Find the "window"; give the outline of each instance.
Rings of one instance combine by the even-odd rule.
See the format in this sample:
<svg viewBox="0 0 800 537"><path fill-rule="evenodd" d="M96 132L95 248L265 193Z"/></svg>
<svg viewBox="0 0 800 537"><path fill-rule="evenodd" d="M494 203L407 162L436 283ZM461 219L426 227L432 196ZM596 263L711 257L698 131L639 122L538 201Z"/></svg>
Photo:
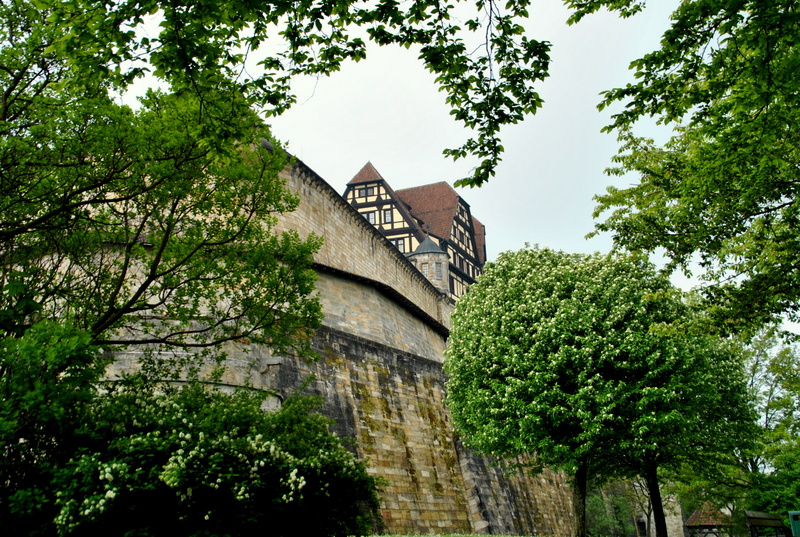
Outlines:
<svg viewBox="0 0 800 537"><path fill-rule="evenodd" d="M420 272L426 277L428 277L428 268L429 264L427 263L421 263Z"/></svg>
<svg viewBox="0 0 800 537"><path fill-rule="evenodd" d="M369 212L363 213L364 216L369 223L374 225L376 222L375 214L374 210Z"/></svg>
<svg viewBox="0 0 800 537"><path fill-rule="evenodd" d="M357 189L357 197L364 197L373 196L374 194L374 187L363 187Z"/></svg>
<svg viewBox="0 0 800 537"><path fill-rule="evenodd" d="M397 249L401 252L401 253L405 251L405 240L401 238L400 239L396 239L392 241Z"/></svg>
<svg viewBox="0 0 800 537"><path fill-rule="evenodd" d="M434 263L434 267L435 279L438 280L442 280L443 278L442 263L440 262L436 262Z"/></svg>
<svg viewBox="0 0 800 537"><path fill-rule="evenodd" d="M391 209L384 209L383 214L383 219L384 223L392 223L393 219L393 210Z"/></svg>

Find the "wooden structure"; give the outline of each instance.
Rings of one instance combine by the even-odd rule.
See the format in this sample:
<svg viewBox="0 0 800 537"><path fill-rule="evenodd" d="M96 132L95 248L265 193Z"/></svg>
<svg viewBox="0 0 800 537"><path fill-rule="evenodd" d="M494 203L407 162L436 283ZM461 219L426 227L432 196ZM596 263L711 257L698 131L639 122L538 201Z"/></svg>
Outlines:
<svg viewBox="0 0 800 537"><path fill-rule="evenodd" d="M733 524L729 516L724 514L708 502L704 506L694 512L684 524L688 537L726 537L732 535Z"/></svg>
<svg viewBox="0 0 800 537"><path fill-rule="evenodd" d="M746 522L750 533L750 537L788 537L790 534L780 515L753 511L745 511Z"/></svg>

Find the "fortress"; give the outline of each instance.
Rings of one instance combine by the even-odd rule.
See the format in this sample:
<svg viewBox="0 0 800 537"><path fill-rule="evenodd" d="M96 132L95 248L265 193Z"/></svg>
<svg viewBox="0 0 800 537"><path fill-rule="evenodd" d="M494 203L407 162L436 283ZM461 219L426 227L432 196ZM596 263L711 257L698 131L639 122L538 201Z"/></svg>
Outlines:
<svg viewBox="0 0 800 537"><path fill-rule="evenodd" d="M409 259L397 247L397 236L407 233L409 242L406 252L413 252L412 232L404 232L397 216L390 219L396 234L381 232L308 167L299 162L285 173L289 188L301 196L299 209L283 216L280 225L305 235L312 232L322 235L326 241L316 257L317 285L325 316L314 342L321 359L310 365L284 357L257 356L262 364L260 374L266 387L289 391L311 373L316 378L310 389L325 397L325 412L337 421L340 436L356 438L359 456L366 461L371 472L384 477L388 483L382 495L384 522L389 533L462 533L571 535L573 526L571 492L562 475L548 471L536 476L519 472L511 474L466 450L456 437L444 404L443 356L453 303L449 290L438 285L434 272L430 281L418 269L424 260ZM462 247L450 244L451 251L465 254L467 262L485 261L485 253L471 251L465 240ZM455 219L454 227L479 226L477 249L483 249L483 226L473 218ZM347 191L381 178L368 164L367 175L354 178ZM449 272L462 280L475 273L457 266ZM389 199L396 216L400 208L393 197ZM385 206L376 212L390 216Z"/></svg>
<svg viewBox="0 0 800 537"><path fill-rule="evenodd" d="M383 477L387 483L381 495L385 531L396 534L459 533L570 536L574 525L571 490L562 474L549 471L536 475L506 470L464 448L454 431L444 403L445 378L441 368L454 300L462 290L461 283L474 277L485 259L480 241L442 241L430 246L436 231L406 213L406 226L398 224L405 202L395 197L369 198L366 185L381 177L370 172L362 182L363 201L392 222L382 230L367 218L364 207L352 206L326 182L301 162L283 170L288 188L300 196L299 209L281 216L277 231L292 229L304 236L313 233L324 236L324 243L315 258L316 288L324 313L323 323L312 342L321 359L311 364L290 356L278 356L259 346L227 348L225 383L236 387L247 383L285 395L292 392L313 374L308 390L324 397L323 412L335 420L338 435L355 439L355 449L372 474ZM454 225L456 236L470 226L482 236L483 225L463 214ZM461 255L465 260L448 271L436 272L434 263L447 262L449 247L451 261ZM118 367L131 367L137 356L133 352L119 357ZM405 241L405 254L398 249L398 237Z"/></svg>

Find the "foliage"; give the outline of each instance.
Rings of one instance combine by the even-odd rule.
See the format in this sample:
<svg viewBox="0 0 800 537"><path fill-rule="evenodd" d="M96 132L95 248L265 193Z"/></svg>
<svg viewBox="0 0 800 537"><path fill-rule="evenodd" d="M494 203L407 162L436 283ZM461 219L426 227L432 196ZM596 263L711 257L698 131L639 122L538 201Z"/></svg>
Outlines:
<svg viewBox="0 0 800 537"><path fill-rule="evenodd" d="M19 332L37 318L68 319L75 327L89 331L99 343L127 343L205 346L246 337L282 349L293 346L303 351L302 332L320 321L318 301L308 296L313 288L312 255L320 243L316 236L301 240L294 232L274 233L275 214L293 209L298 203L277 177L286 162L281 152L270 152L256 143L268 131L252 111L229 116L228 138L211 145L204 142L201 104L196 98L151 92L136 111L111 101L102 87L57 87L66 80L62 64L36 43L41 28L25 13L18 18L29 26L29 34L7 31L0 55L6 78L17 80L9 89L0 130L0 168L4 177L0 189L0 280L7 291L0 295L0 306L19 326L5 326L6 332ZM9 15L20 7L17 1L1 8ZM36 308L19 309L32 302Z"/></svg>
<svg viewBox="0 0 800 537"><path fill-rule="evenodd" d="M721 340L693 331L688 309L668 281L640 257L569 254L539 248L503 253L457 304L447 351L448 400L456 426L470 446L488 454L503 456L535 452L544 464L562 468L579 476L582 469L602 477L639 475L647 480L651 495L658 494L657 469L713 455L743 441L754 416L748 407L741 361ZM659 498L653 498L654 509L660 509Z"/></svg>
<svg viewBox="0 0 800 537"><path fill-rule="evenodd" d="M24 295L38 304L33 317L66 318L102 343L164 343L170 345L206 346L244 337L274 345L277 350L296 345L304 328L319 323L319 303L308 296L315 280L309 266L320 241L314 237L302 240L293 232L273 233L275 214L293 209L298 201L286 191L276 175L285 164L283 158L251 143L265 127L253 115L235 118L244 134L216 150L199 144L195 119L200 110L197 101L151 93L136 113L105 98L87 99L85 94L55 111L31 104L23 121L36 122L35 135L11 133L0 142L0 163L5 175L0 200L4 238L0 252L2 282L24 290ZM15 311L17 296L9 292L1 294L3 310ZM18 323L31 323L30 318L16 317Z"/></svg>
<svg viewBox="0 0 800 537"><path fill-rule="evenodd" d="M49 492L47 484L52 477L51 469L67 461L75 447L75 429L82 421L96 396L98 384L108 362L99 355L87 334L46 321L33 326L20 338L0 339L0 492L0 525L10 532L13 525L8 521L14 512L45 509ZM46 461L46 468L40 466Z"/></svg>
<svg viewBox="0 0 800 537"><path fill-rule="evenodd" d="M61 32L50 48L69 61L69 67L82 80L110 80L123 88L147 71L170 84L178 93L191 92L202 99L210 93L208 113L220 120L226 112L216 109L215 94L240 95L229 102L234 108L256 106L277 115L295 103L290 80L297 75L325 76L339 70L344 61L365 59L369 41L381 46L397 45L418 50L420 60L435 76L455 119L475 134L460 147L444 151L455 159L473 155L482 160L472 175L459 183L478 187L492 176L504 150L498 137L502 126L515 123L537 110L543 102L533 86L548 75L550 43L526 37L523 24L529 15L530 0L513 0L501 4L492 0L441 2L426 0L409 3L384 0L374 3L320 0L298 2L253 0L234 4L217 0L178 3L159 0L124 0L102 4L89 0L37 0L37 7L47 12L49 24ZM575 10L573 21L606 5L626 16L638 10L639 0L571 1L564 2Z"/></svg>
<svg viewBox="0 0 800 537"><path fill-rule="evenodd" d="M587 498L587 536L592 537L628 537L632 535L637 535L636 516L639 512L627 491L627 483L620 481L609 483L602 487L592 489Z"/></svg>
<svg viewBox="0 0 800 537"><path fill-rule="evenodd" d="M592 456L592 448L633 426L620 440L625 441L623 452L645 453L653 435L672 436L675 432L698 429L698 415L708 415L707 404L717 402L712 385L722 389L738 380L736 361L699 335L679 332L689 328L669 324L686 320L688 312L671 285L641 258L573 255L539 248L504 253L486 268L484 276L457 305L447 353L448 399L455 419L471 446L498 456L536 451L545 463L574 469L575 461ZM681 416L676 405L696 405L698 414ZM729 375L712 378L730 365ZM698 399L687 400L690 393Z"/></svg>
<svg viewBox="0 0 800 537"><path fill-rule="evenodd" d="M757 442L748 449L739 449L713 464L700 467L681 467L672 477L684 505L692 512L707 502L732 512L736 521L741 519L744 510L784 513L800 505L800 492L796 486L798 478L798 412L797 403L799 394L798 372L800 357L795 346L785 345L777 338L777 327L768 327L749 340L742 338L740 343L745 359L749 391L757 413L758 433Z"/></svg>
<svg viewBox="0 0 800 537"><path fill-rule="evenodd" d="M797 511L800 504L800 456L797 449L783 453L775 459L771 472L754 474L752 496L749 503L752 510L781 514L785 518L784 523L789 524L787 511Z"/></svg>
<svg viewBox="0 0 800 537"><path fill-rule="evenodd" d="M788 453L797 451L800 446L800 386L800 355L796 346L784 344L777 336L778 329L773 326L763 330L745 346L751 396L755 402L762 434L760 446L742 462L750 471L764 473L774 467L777 461Z"/></svg>
<svg viewBox="0 0 800 537"><path fill-rule="evenodd" d="M242 106L259 105L271 113L281 113L295 101L290 89L291 77L302 74L327 75L338 70L345 60L362 60L366 55L365 37L380 45L419 46L420 60L435 74L456 119L479 134L449 154L457 158L473 154L484 160L474 176L478 185L490 177L503 149L497 138L501 125L517 122L540 106L541 100L532 85L547 75L549 44L527 38L518 20L527 16L527 0L509 2L503 10L492 2L480 3L474 15L463 22L463 29L451 18L454 5L435 2L400 3L388 0L373 4L322 1L294 2L250 1L232 6L227 2L178 3L155 0L99 4L85 0L67 2L41 2L51 10L50 21L61 28L80 28L84 31L66 32L53 46L83 76L113 77L115 83L126 84L146 70L169 82L178 92L186 91L203 95L219 91L242 94ZM145 31L144 22L157 12L160 25L156 34ZM485 48L476 53L475 46L461 35L486 36ZM116 70L128 64L130 69Z"/></svg>
<svg viewBox="0 0 800 537"><path fill-rule="evenodd" d="M800 130L800 86L796 74L800 65L797 43L800 36L800 6L796 0L719 2L715 0L682 1L673 16L672 26L662 37L661 48L632 63L639 82L606 93L602 107L621 100L626 108L615 116L612 128L617 129L622 145L613 175L631 173L639 177L639 183L627 188L608 188L608 193L599 197L595 216L611 212L597 230L612 232L617 246L649 252L664 251L669 260L668 268L689 270L698 262L708 285L704 291L718 324L728 331L759 325L784 314L796 320L800 295L798 226L798 153ZM634 134L637 120L650 116L676 127L675 135L663 146Z"/></svg>
<svg viewBox="0 0 800 537"><path fill-rule="evenodd" d="M113 92L122 90L121 65L96 64L90 69L61 45L73 35L100 35L92 24L72 26L76 18L61 19L43 3L11 0L0 3L0 231L0 434L0 528L12 534L249 534L255 524L277 527L271 516L314 534L364 534L376 515L375 482L306 401L291 401L275 416L261 411L259 394L224 395L193 383L183 390L134 377L116 386L99 383L114 346L129 344L159 351L173 346L191 363L200 347L219 357L222 342L265 344L276 354L292 349L300 358L311 355L308 336L321 320L320 302L311 295L315 277L311 265L321 239L276 231L277 214L295 209L298 199L287 191L279 174L289 163L244 95L212 83L195 92L174 86L167 92L150 91L135 108L121 105ZM105 6L64 4L60 8L94 13Z"/></svg>
<svg viewBox="0 0 800 537"><path fill-rule="evenodd" d="M329 429L329 421L314 411L320 402L311 398L290 398L278 413L267 413L261 408L264 393L241 391L227 395L196 382L177 388L132 377L99 393L94 384L74 385L91 371L78 362L81 356L93 354L86 334L62 339L37 327L18 340L5 340L18 346L17 355L32 363L43 356L74 357L77 365L63 370L61 384L47 391L8 382L22 375L0 377L11 398L3 402L3 497L0 524L14 534L193 535L251 535L257 528L270 527L273 534L362 535L370 532L379 518L375 479ZM51 409L28 412L39 426L9 427L8 411L21 408L17 400L54 395ZM35 441L33 448L20 439ZM24 470L13 466L22 461ZM32 402L44 407L40 398ZM81 375L71 378L72 369ZM47 381L53 376L40 374Z"/></svg>
<svg viewBox="0 0 800 537"><path fill-rule="evenodd" d="M210 391L198 384L164 395L126 389L101 401L88 434L99 444L81 452L53 483L60 512L56 525L106 535L121 527L140 535L184 535L253 534L257 528L269 527L274 535L350 535L367 533L377 515L376 483L363 466L328 430L329 421L311 412L315 405L307 400L291 400L275 415L264 412L260 406L263 395L241 392L231 395Z"/></svg>

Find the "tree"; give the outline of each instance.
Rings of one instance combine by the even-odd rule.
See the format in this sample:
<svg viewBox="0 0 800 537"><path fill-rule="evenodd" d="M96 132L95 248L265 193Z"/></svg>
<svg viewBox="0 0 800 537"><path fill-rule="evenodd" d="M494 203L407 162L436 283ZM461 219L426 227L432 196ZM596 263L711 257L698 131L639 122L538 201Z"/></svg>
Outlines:
<svg viewBox="0 0 800 537"><path fill-rule="evenodd" d="M630 485L623 481L612 481L600 487L591 487L586 502L587 533L589 537L628 537L632 535L639 537L638 532L637 516L643 512L632 500L629 491Z"/></svg>
<svg viewBox="0 0 800 537"><path fill-rule="evenodd" d="M320 402L311 398L291 397L277 413L266 413L261 407L265 393L243 390L228 395L195 380L180 388L134 375L116 383L101 383L105 361L99 358L89 335L46 322L35 325L21 337L3 339L0 382L0 525L11 535L249 535L268 526L273 535L364 535L372 532L379 518L376 480L329 429L330 421L315 412Z"/></svg>
<svg viewBox="0 0 800 537"><path fill-rule="evenodd" d="M243 107L210 125L202 116L213 105L194 96L150 92L137 110L117 104L108 94L109 81L75 80L64 60L51 53L58 27L46 24L29 4L18 0L3 4L3 34L0 49L0 74L6 90L0 111L0 173L0 281L4 286L0 305L6 333L18 333L40 318L66 319L76 328L88 331L99 345L130 343L203 348L243 338L272 345L277 350L293 347L305 354L304 331L317 325L321 316L318 301L309 296L313 288L312 256L320 244L317 236L300 239L295 232L273 233L276 214L294 209L298 199L285 189L277 174L287 165L284 154L258 144L269 132L255 113ZM203 132L213 126L218 137L212 140Z"/></svg>
<svg viewBox="0 0 800 537"><path fill-rule="evenodd" d="M702 465L687 463L671 469L665 474L685 513L710 507L730 514L733 534L746 531L745 510L785 514L795 508L800 500L800 491L797 486L799 475L797 440L797 355L795 347L783 345L777 335L780 331L773 326L764 328L753 337L738 337L735 343L744 359L748 389L757 417L755 442L748 446L740 446L734 450Z"/></svg>
<svg viewBox="0 0 800 537"><path fill-rule="evenodd" d="M208 86L202 91L150 91L137 108L121 105L113 95L122 85L114 72L84 72L57 46L65 31L40 4L11 0L0 5L0 309L0 528L15 534L160 533L163 520L185 519L184 534L201 534L213 526L246 535L268 515L297 520L313 534L363 534L376 515L375 482L306 403L294 403L276 415L267 415L259 406L265 394L231 396L202 389L199 383L180 391L156 381L186 372L176 365L197 368L201 349L221 359L221 342L265 344L278 353L292 349L300 357L311 356L309 335L321 320L320 303L311 295L315 278L311 265L321 239L275 232L276 215L298 205L278 175L289 163L263 122L241 94ZM186 361L151 360L140 383L133 377L116 386L100 380L116 347L135 344L154 350L185 350ZM189 498L193 487L219 503L207 505ZM110 476L120 488L103 488Z"/></svg>
<svg viewBox="0 0 800 537"><path fill-rule="evenodd" d="M764 473L775 467L776 460L789 453L798 451L800 439L800 355L796 346L786 344L778 338L779 329L773 325L763 329L744 346L750 391L758 416L758 423L762 433L759 447L742 459L743 465L751 472Z"/></svg>
<svg viewBox="0 0 800 537"><path fill-rule="evenodd" d="M112 80L123 87L147 71L167 82L179 93L193 93L210 106L206 113L209 120L224 118L230 108L257 106L277 115L294 103L289 82L298 74L325 76L339 70L344 61L366 58L367 42L416 48L425 67L434 73L456 120L476 133L460 147L444 151L455 159L473 155L481 161L472 175L459 183L478 187L492 176L504 150L499 138L501 128L535 112L543 102L533 86L548 75L550 43L526 37L522 24L528 16L529 0L513 0L500 5L492 0L480 0L471 7L462 2L442 3L430 0L407 3L385 0L370 5L351 1L312 0L297 2L255 0L233 4L225 1L181 2L126 0L99 4L90 0L64 2L42 0L36 6L48 12L50 24L61 30L50 46L82 80ZM607 0L599 2L568 0L564 2L576 10L576 19L605 5L627 16L639 9L639 0ZM219 136L213 130L207 133L212 138ZM223 107L218 95L225 95Z"/></svg>
<svg viewBox="0 0 800 537"><path fill-rule="evenodd" d="M607 92L601 107L620 101L626 105L609 129L617 129L622 145L613 174L632 173L640 181L629 188L609 188L607 194L599 196L595 216L611 212L596 229L613 233L615 244L635 251L664 251L669 261L668 268L690 270L695 262L700 264L706 284L704 292L717 323L727 332L760 325L784 315L797 321L800 282L797 269L800 264L798 204L798 148L800 144L800 87L796 75L799 64L796 44L800 35L800 5L796 0L719 2L711 0L683 1L674 14L672 27L662 36L661 48L632 63L639 82ZM649 116L675 128L675 134L663 147L634 134L637 120Z"/></svg>
<svg viewBox="0 0 800 537"><path fill-rule="evenodd" d="M800 384L797 371L800 366L797 350L794 346L786 345L778 338L779 328L773 326L762 329L754 338L739 338L738 344L744 356L750 396L757 414L758 435L755 444L748 449L738 449L712 466L679 468L673 477L683 502L693 510L708 502L732 512L736 521L742 521L744 510L772 512L785 512L795 507L800 499L800 492L797 488L798 474L798 391Z"/></svg>
<svg viewBox="0 0 800 537"><path fill-rule="evenodd" d="M380 45L419 46L419 54L426 67L435 73L457 120L477 132L477 136L448 153L457 159L471 153L484 160L474 174L477 185L491 176L503 150L498 139L499 130L504 124L515 123L538 108L542 102L532 85L547 75L549 44L526 38L518 21L527 16L527 0L510 2L503 10L492 2L481 2L475 14L464 22L464 31L451 19L454 5L428 1L406 4L388 0L370 6L348 1L267 2L259 1L233 4L217 1L175 3L158 0L114 2L106 5L82 0L69 3L43 2L51 11L51 21L63 28L80 28L86 30L67 32L52 45L82 76L109 78L125 85L147 70L170 83L178 91L198 94L235 93L244 97L235 106L263 105L269 113L280 113L296 101L290 90L290 79L297 74L327 75L338 70L345 60L360 60L366 56L365 37ZM157 34L141 32L145 20L157 13L161 23ZM476 55L478 42L465 41L462 34L485 37L485 47Z"/></svg>
<svg viewBox="0 0 800 537"><path fill-rule="evenodd" d="M87 409L97 397L97 387L109 361L99 355L88 334L46 321L31 327L22 337L0 339L0 524L7 532L23 535L29 532L14 530L18 527L12 520L27 517L19 513L46 511L49 493L48 484L52 476L50 469L68 460L75 447L75 431L86 415Z"/></svg>
<svg viewBox="0 0 800 537"><path fill-rule="evenodd" d="M586 531L582 521L587 475L594 474L599 479L616 476L640 476L646 481L654 511L656 535L667 535L657 476L657 470L724 451L742 440L753 417L748 405L741 362L721 340L694 331L689 312L675 289L640 257L570 254L539 248L501 254L457 304L446 354L448 402L456 426L471 448L500 457L533 453L544 464L565 470L574 476L576 512L579 516L578 535Z"/></svg>

